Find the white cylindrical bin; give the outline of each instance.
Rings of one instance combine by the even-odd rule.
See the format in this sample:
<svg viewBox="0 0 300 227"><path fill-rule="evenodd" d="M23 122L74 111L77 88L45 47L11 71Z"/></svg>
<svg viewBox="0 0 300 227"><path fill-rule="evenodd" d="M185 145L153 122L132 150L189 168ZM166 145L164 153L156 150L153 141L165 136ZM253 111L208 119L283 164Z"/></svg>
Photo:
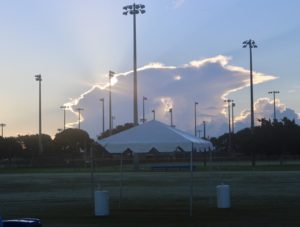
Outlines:
<svg viewBox="0 0 300 227"><path fill-rule="evenodd" d="M219 185L216 187L217 193L217 208L229 208L231 207L230 198L230 189L229 185L225 185L221 184L223 185Z"/></svg>
<svg viewBox="0 0 300 227"><path fill-rule="evenodd" d="M95 212L95 216L108 216L109 214L109 195L107 191L95 191L94 194L94 198Z"/></svg>

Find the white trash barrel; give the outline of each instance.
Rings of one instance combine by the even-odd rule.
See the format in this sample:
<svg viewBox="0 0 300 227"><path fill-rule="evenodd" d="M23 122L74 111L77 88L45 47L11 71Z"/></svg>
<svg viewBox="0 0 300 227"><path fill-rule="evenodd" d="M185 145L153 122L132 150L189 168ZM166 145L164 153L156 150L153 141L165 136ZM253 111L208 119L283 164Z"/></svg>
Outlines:
<svg viewBox="0 0 300 227"><path fill-rule="evenodd" d="M217 208L229 208L231 207L230 198L230 189L229 185L225 185L221 184L223 185L219 185L216 187L217 193Z"/></svg>
<svg viewBox="0 0 300 227"><path fill-rule="evenodd" d="M109 214L109 195L107 191L95 191L94 194L94 198L95 212L95 216L108 216Z"/></svg>

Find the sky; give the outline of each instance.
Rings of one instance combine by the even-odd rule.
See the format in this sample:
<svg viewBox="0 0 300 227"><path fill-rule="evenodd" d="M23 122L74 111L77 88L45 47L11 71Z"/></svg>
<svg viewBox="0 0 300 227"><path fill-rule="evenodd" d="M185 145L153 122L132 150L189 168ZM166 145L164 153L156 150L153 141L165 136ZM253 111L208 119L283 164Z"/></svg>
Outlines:
<svg viewBox="0 0 300 227"><path fill-rule="evenodd" d="M207 121L207 135L211 137L220 135L228 130L227 106L223 99L233 99L236 104L234 111L235 115L236 130L250 126L249 49L242 48L242 41L254 39L258 47L253 52L255 118L273 118L273 97L267 92L275 90L280 92L276 97L276 110L278 118L288 117L298 122L300 107L299 97L300 89L300 70L298 66L300 57L300 16L298 12L300 5L299 0L255 0L251 1L239 0L142 0L138 3L146 5L146 13L137 15L137 47L139 118L142 118L142 104L143 96L147 97L145 104L145 114L148 121L152 119L152 109L156 110L156 120L170 125L169 107L173 109L173 121L177 128L193 133L194 127L194 103L198 101L197 110L197 127L202 130L202 122ZM0 104L0 122L5 124L4 137L38 133L38 83L33 76L40 74L42 78L42 132L54 137L58 130L63 128L63 110L59 107L63 105L69 106L66 112L67 127L78 127L78 114L75 110L79 107L84 109L81 113L81 128L87 131L93 139L102 132L102 112L100 98L105 99L105 130L108 126L108 70L116 72L112 88L112 105L114 120L114 126L133 121L133 19L131 15L123 16L123 7L134 2L123 0L1 0L0 5Z"/></svg>

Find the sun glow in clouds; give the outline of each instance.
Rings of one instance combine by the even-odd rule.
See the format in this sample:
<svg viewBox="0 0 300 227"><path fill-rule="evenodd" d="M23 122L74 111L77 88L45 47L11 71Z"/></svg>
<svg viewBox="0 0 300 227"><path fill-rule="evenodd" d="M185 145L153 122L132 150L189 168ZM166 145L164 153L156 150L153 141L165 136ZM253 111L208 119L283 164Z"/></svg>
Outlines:
<svg viewBox="0 0 300 227"><path fill-rule="evenodd" d="M193 123L193 116L190 111L190 103L197 99L200 107L205 109L210 106L215 106L212 116L220 115L224 117L226 106L223 101L229 94L237 91L249 86L249 70L236 66L229 65L230 57L219 55L214 57L191 62L180 66L167 66L161 63L151 63L138 68L139 84L139 95L146 95L149 99L147 102L148 113L152 108L156 111L158 120L167 120L167 114L170 108L176 108L175 115L175 119L185 119L176 124L179 128L190 127ZM92 86L90 89L83 93L77 98L73 99L64 105L70 106L70 111L78 116L77 107L81 107L80 102L86 99L91 92L99 90L99 97L103 95L103 91L108 89L109 85L108 78L106 74L106 83L102 82ZM118 115L117 118L120 123L129 121L127 119L131 119L130 111L131 97L129 86L126 91L126 99L120 100L125 96L114 92L114 104L127 110L122 112L122 114L114 113ZM131 70L126 72L115 74L112 80L112 85L119 92L126 87L131 85L131 81L125 77L131 76L133 72ZM253 75L255 84L257 84L276 79L275 76L254 72ZM95 121L99 118L88 119L81 117L81 121L86 121L87 128L95 127ZM90 102L83 103L93 106L88 106L89 111L99 111L99 108ZM69 123L69 126L77 125L78 121L73 123ZM91 117L84 110L82 115ZM241 115L236 117L242 119L243 112ZM117 111L115 107L113 111Z"/></svg>
<svg viewBox="0 0 300 227"><path fill-rule="evenodd" d="M173 79L178 81L182 79L183 78L179 75L176 75L172 78L175 78Z"/></svg>

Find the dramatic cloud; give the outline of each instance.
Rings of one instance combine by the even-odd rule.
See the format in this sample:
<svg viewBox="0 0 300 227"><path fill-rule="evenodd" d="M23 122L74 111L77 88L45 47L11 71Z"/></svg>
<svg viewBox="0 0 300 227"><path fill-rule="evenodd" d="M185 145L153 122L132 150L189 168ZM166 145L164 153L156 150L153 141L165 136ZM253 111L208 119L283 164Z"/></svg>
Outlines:
<svg viewBox="0 0 300 227"><path fill-rule="evenodd" d="M264 97L265 98L259 98L254 104L255 120L255 124L259 126L259 121L258 123L257 119L261 119L263 118L272 120L274 116L274 106L273 99L268 98ZM289 108L287 108L285 104L281 103L280 99L276 99L276 106L275 110L276 114L276 119L281 120L285 117L286 117L291 120L296 120L297 123L299 121L299 117L297 113L293 110ZM250 123L250 111L245 110L240 113L235 119L235 121L236 129L239 130L246 127L249 127Z"/></svg>
<svg viewBox="0 0 300 227"><path fill-rule="evenodd" d="M249 86L249 71L243 68L229 64L230 58L225 56L219 55L219 56L191 62L180 66L166 66L160 63L152 63L138 69L139 118L142 119L142 96L148 97L145 103L145 113L148 120L152 119L152 110L155 110L157 120L170 124L170 116L169 109L173 107L173 123L180 129L193 132L194 124L194 101L199 103L197 108L199 127L201 122L205 121L211 124L210 135L215 136L225 132L227 120L224 114L224 100L230 93ZM95 85L89 90L65 105L70 106L70 110L77 114L75 110L79 106L85 109L82 113L83 117L82 128L88 131L93 138L100 133L102 128L102 112L99 98L105 98L105 127L107 130L108 124L108 84L102 81L103 86ZM112 111L115 118L114 125L133 121L133 86L132 71L116 74L112 88ZM254 83L257 84L275 79L275 76L254 72Z"/></svg>

